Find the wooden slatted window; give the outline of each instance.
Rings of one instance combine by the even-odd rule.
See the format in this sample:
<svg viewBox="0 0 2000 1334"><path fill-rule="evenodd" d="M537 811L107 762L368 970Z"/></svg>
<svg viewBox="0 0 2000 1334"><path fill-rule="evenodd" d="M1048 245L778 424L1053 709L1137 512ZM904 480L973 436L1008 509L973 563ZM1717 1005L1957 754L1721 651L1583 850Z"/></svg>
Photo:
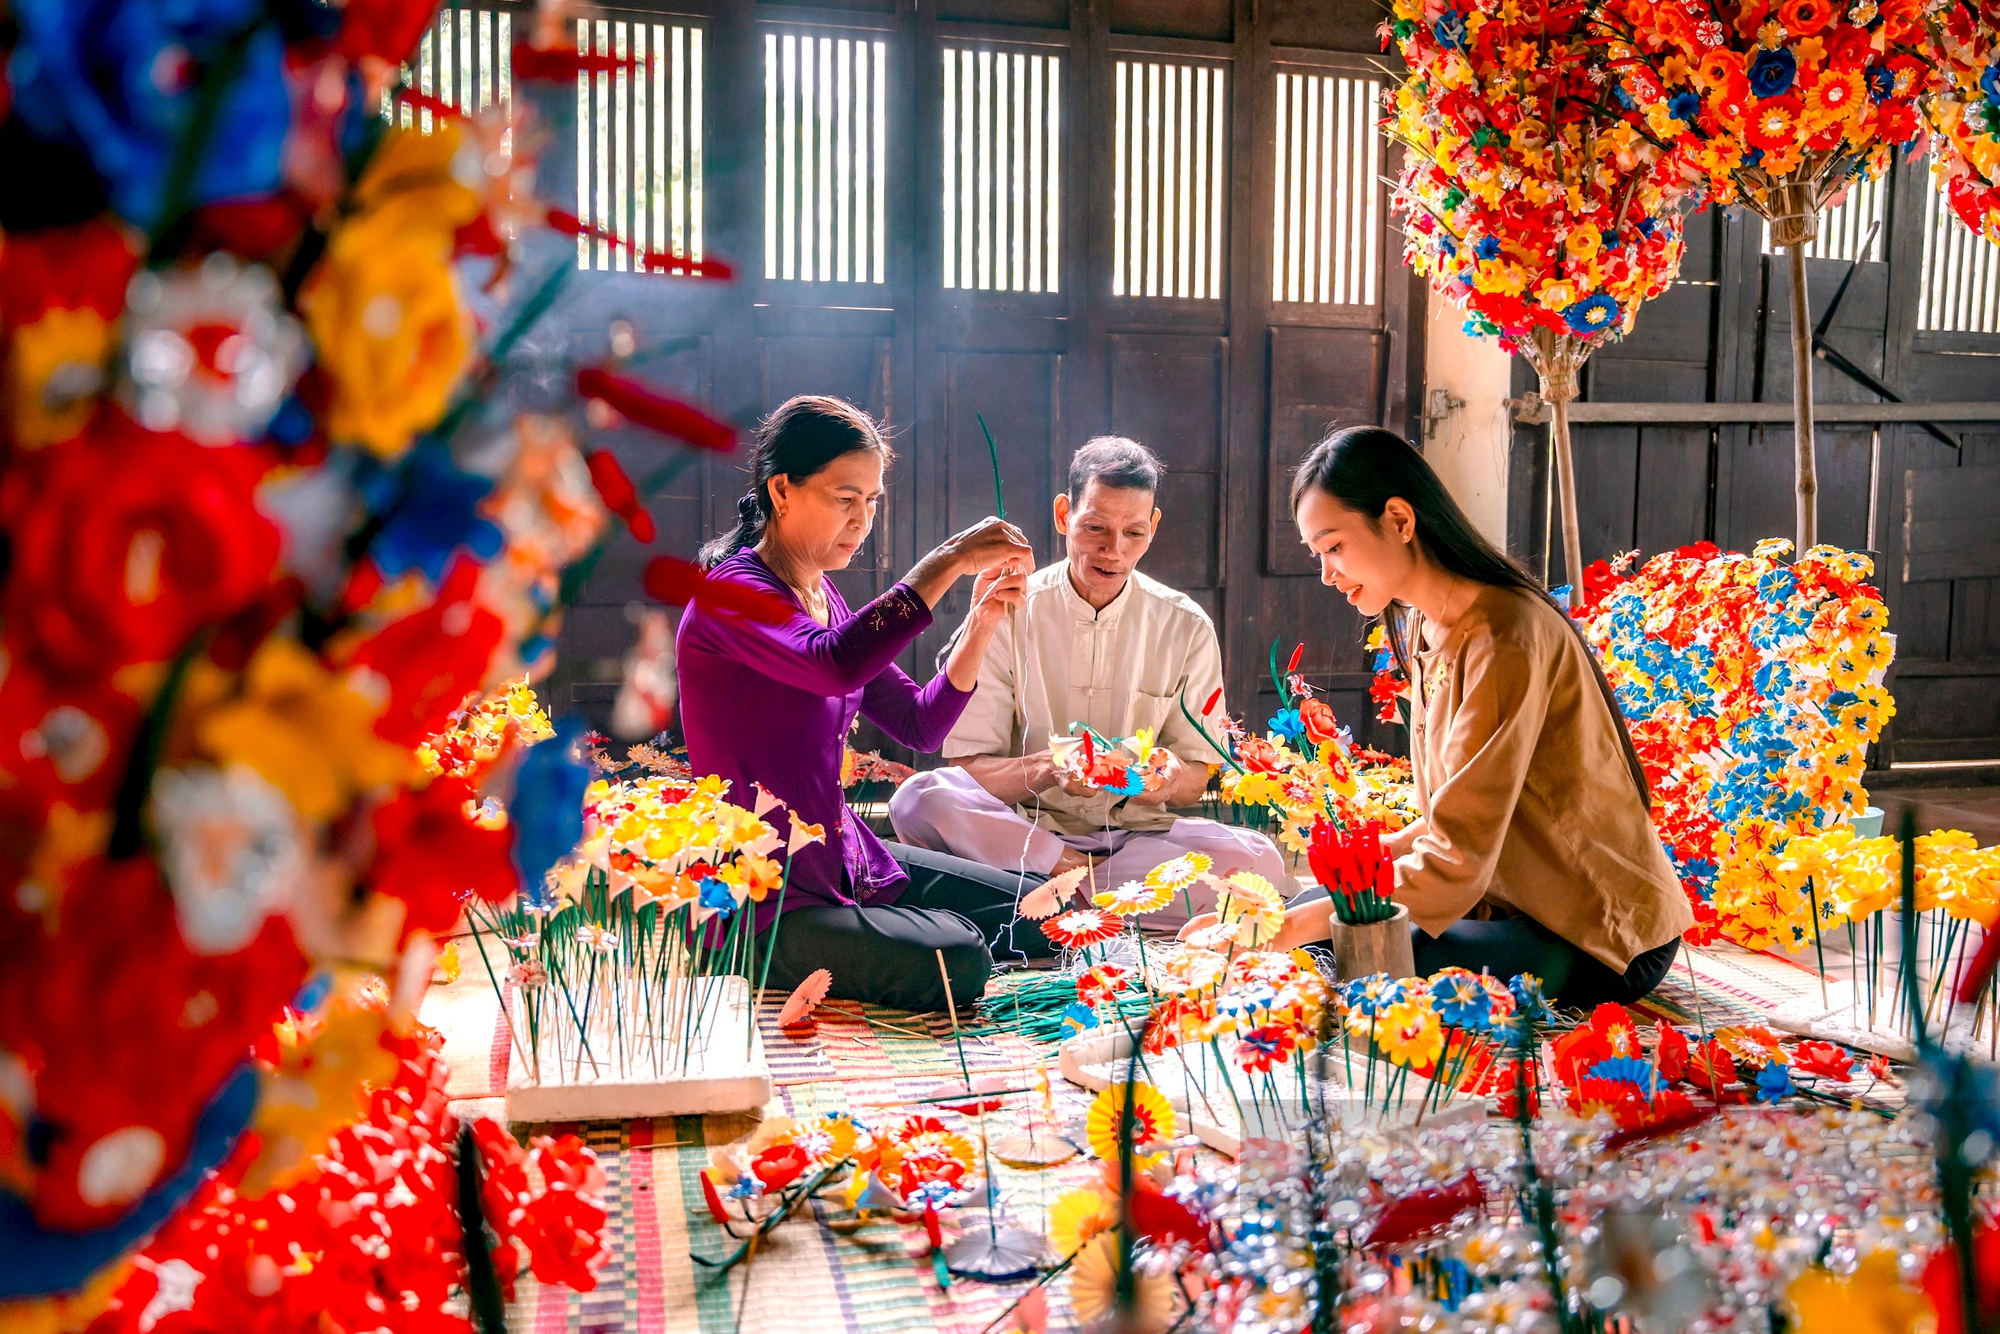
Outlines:
<svg viewBox="0 0 2000 1334"><path fill-rule="evenodd" d="M1375 305L1381 261L1377 216L1382 148L1377 128L1382 85L1379 80L1361 77L1279 72L1276 76L1275 175L1272 293L1273 301Z"/></svg>
<svg viewBox="0 0 2000 1334"><path fill-rule="evenodd" d="M764 275L768 280L886 283L887 43L881 40L771 31L765 35L765 128Z"/></svg>
<svg viewBox="0 0 2000 1334"><path fill-rule="evenodd" d="M1881 262L1885 256L1888 183L1886 179L1854 182L1840 205L1821 211L1817 236L1806 248L1806 257L1852 262L1859 260ZM1769 223L1764 223L1762 234L1762 249L1765 254L1776 254L1779 248L1772 244Z"/></svg>
<svg viewBox="0 0 2000 1334"><path fill-rule="evenodd" d="M1116 60L1114 80L1113 248L1111 282L1113 296L1220 299L1224 287L1224 202L1227 192L1225 71L1218 67L1132 57Z"/></svg>
<svg viewBox="0 0 2000 1334"><path fill-rule="evenodd" d="M442 9L420 41L415 59L401 70L404 83L470 113L511 102L512 14L504 11L449 7ZM390 97L385 95L384 114L406 128L415 126L428 134L433 127L434 113L405 103L392 107Z"/></svg>
<svg viewBox="0 0 2000 1334"><path fill-rule="evenodd" d="M618 239L579 237L578 264L583 269L630 271L635 257L658 252L699 262L703 255L703 31L699 26L627 20L594 19L577 21L578 52L633 61L633 67L577 74L577 215L586 223ZM668 265L655 264L654 272L684 272Z"/></svg>
<svg viewBox="0 0 2000 1334"><path fill-rule="evenodd" d="M1041 293L1059 291L1061 62L1057 55L947 47L943 51L942 140L943 179L942 200L943 244L942 284L945 288Z"/></svg>
<svg viewBox="0 0 2000 1334"><path fill-rule="evenodd" d="M1971 232L1951 210L1939 189L1927 189L1918 303L1918 330L1928 332L2000 334L2000 248Z"/></svg>

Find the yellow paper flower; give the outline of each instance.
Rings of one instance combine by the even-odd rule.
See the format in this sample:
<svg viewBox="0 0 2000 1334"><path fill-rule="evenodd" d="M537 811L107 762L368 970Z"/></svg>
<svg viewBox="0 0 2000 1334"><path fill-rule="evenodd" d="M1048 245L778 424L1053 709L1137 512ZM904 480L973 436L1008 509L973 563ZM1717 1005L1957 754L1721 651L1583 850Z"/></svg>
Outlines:
<svg viewBox="0 0 2000 1334"><path fill-rule="evenodd" d="M289 638L273 637L260 647L245 670L240 696L210 709L196 723L199 744L217 760L246 764L283 792L303 818L325 820L343 812L357 793L410 778L415 764L411 753L378 737L373 730L377 707L329 672L311 652Z"/></svg>
<svg viewBox="0 0 2000 1334"><path fill-rule="evenodd" d="M468 326L449 263L456 229L478 214L478 196L455 181L450 168L459 143L456 129L447 125L429 136L410 130L390 130L357 190L361 210L332 231L322 258L299 293L298 303L333 389L326 426L335 443L358 443L386 460L403 454L415 434L440 420L471 346Z"/></svg>
<svg viewBox="0 0 2000 1334"><path fill-rule="evenodd" d="M1156 866L1145 875L1145 884L1156 888L1165 887L1170 893L1180 891L1191 886L1212 867L1212 859L1204 854L1191 852L1182 854Z"/></svg>
<svg viewBox="0 0 2000 1334"><path fill-rule="evenodd" d="M1221 883L1216 906L1220 921L1238 924L1238 941L1247 948L1256 949L1266 945L1284 926L1284 901L1278 890L1266 879L1252 872L1235 872Z"/></svg>
<svg viewBox="0 0 2000 1334"><path fill-rule="evenodd" d="M1443 1030L1437 1014L1427 993L1396 1002L1384 1009L1375 1024L1375 1039L1383 1054L1394 1063L1407 1067L1420 1067L1434 1064L1443 1049Z"/></svg>
<svg viewBox="0 0 2000 1334"><path fill-rule="evenodd" d="M1057 1256L1067 1258L1100 1233L1115 1227L1118 1221L1117 1201L1102 1191L1086 1187L1068 1191L1056 1199L1049 1209L1049 1240Z"/></svg>
<svg viewBox="0 0 2000 1334"><path fill-rule="evenodd" d="M49 405L51 381L58 377L102 381L102 367L110 355L113 330L111 324L95 310L54 308L13 332L10 354L5 361L7 397L12 406L16 443L26 450L62 441L82 430L96 406L96 396L85 392Z"/></svg>
<svg viewBox="0 0 2000 1334"><path fill-rule="evenodd" d="M1928 1296L1902 1284L1896 1254L1890 1250L1875 1250L1862 1259L1851 1276L1841 1278L1822 1268L1809 1269L1793 1281L1785 1293L1796 1319L1792 1327L1801 1334L1907 1334L1911 1331L1936 1327L1937 1310Z"/></svg>
<svg viewBox="0 0 2000 1334"><path fill-rule="evenodd" d="M1119 1239L1115 1233L1103 1233L1091 1241L1077 1256L1070 1270L1070 1302L1081 1328L1089 1329L1120 1314L1118 1328L1122 1334L1159 1334L1170 1326L1174 1310L1173 1286L1167 1275L1146 1270L1136 1271L1131 1309L1122 1313L1118 1312L1117 1287L1119 1268Z"/></svg>
<svg viewBox="0 0 2000 1334"><path fill-rule="evenodd" d="M1133 1089L1133 1141L1135 1152L1143 1154L1162 1145L1176 1134L1177 1120L1173 1108L1156 1087L1144 1082L1133 1085L1119 1082L1108 1085L1093 1101L1086 1118L1087 1141L1093 1153L1107 1161L1117 1161L1119 1154L1119 1124L1128 1088Z"/></svg>
<svg viewBox="0 0 2000 1334"><path fill-rule="evenodd" d="M1121 917L1130 917L1158 911L1170 902L1175 891L1165 884L1154 885L1150 877L1145 881L1129 881L1117 887L1100 891L1091 897L1095 905Z"/></svg>

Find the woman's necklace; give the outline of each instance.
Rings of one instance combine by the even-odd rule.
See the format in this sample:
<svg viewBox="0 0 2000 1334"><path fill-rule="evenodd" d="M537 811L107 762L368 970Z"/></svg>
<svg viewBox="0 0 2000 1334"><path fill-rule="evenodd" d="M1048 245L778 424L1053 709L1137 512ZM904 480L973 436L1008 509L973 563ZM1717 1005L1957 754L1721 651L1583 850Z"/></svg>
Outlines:
<svg viewBox="0 0 2000 1334"><path fill-rule="evenodd" d="M794 593L809 616L822 625L827 624L830 616L830 607L825 588L823 575L813 581L813 587L809 588L801 584L788 573L791 561L781 558L772 560L774 553L767 549L762 552L767 564Z"/></svg>

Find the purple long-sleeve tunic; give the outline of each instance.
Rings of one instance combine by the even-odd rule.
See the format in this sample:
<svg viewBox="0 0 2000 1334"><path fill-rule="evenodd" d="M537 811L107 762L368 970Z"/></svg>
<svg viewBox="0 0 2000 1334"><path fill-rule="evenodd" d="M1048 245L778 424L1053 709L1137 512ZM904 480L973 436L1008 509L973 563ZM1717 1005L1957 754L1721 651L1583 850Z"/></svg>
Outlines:
<svg viewBox="0 0 2000 1334"><path fill-rule="evenodd" d="M697 775L717 774L731 782L731 800L749 806L758 781L804 821L825 826L827 842L801 848L794 858L784 906L893 903L908 881L877 835L847 809L840 781L845 737L858 711L894 739L918 752L937 751L972 694L955 688L942 672L921 688L892 659L932 622L923 598L901 583L854 613L828 582L829 624L823 628L801 610L780 626L689 606L676 633L680 710L691 766ZM710 577L743 583L799 607L797 595L752 550L743 549L714 567ZM777 909L769 898L758 908L758 929L767 928Z"/></svg>

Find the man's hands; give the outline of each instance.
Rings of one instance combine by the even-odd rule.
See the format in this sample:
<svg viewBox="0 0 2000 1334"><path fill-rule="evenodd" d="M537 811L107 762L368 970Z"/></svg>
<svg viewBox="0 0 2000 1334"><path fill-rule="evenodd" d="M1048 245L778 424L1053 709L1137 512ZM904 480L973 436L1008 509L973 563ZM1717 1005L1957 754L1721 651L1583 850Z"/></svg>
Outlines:
<svg viewBox="0 0 2000 1334"><path fill-rule="evenodd" d="M1185 780L1187 766L1171 751L1161 748L1155 750L1151 758L1150 770L1145 779L1144 790L1127 798L1131 803L1149 805L1163 805Z"/></svg>

